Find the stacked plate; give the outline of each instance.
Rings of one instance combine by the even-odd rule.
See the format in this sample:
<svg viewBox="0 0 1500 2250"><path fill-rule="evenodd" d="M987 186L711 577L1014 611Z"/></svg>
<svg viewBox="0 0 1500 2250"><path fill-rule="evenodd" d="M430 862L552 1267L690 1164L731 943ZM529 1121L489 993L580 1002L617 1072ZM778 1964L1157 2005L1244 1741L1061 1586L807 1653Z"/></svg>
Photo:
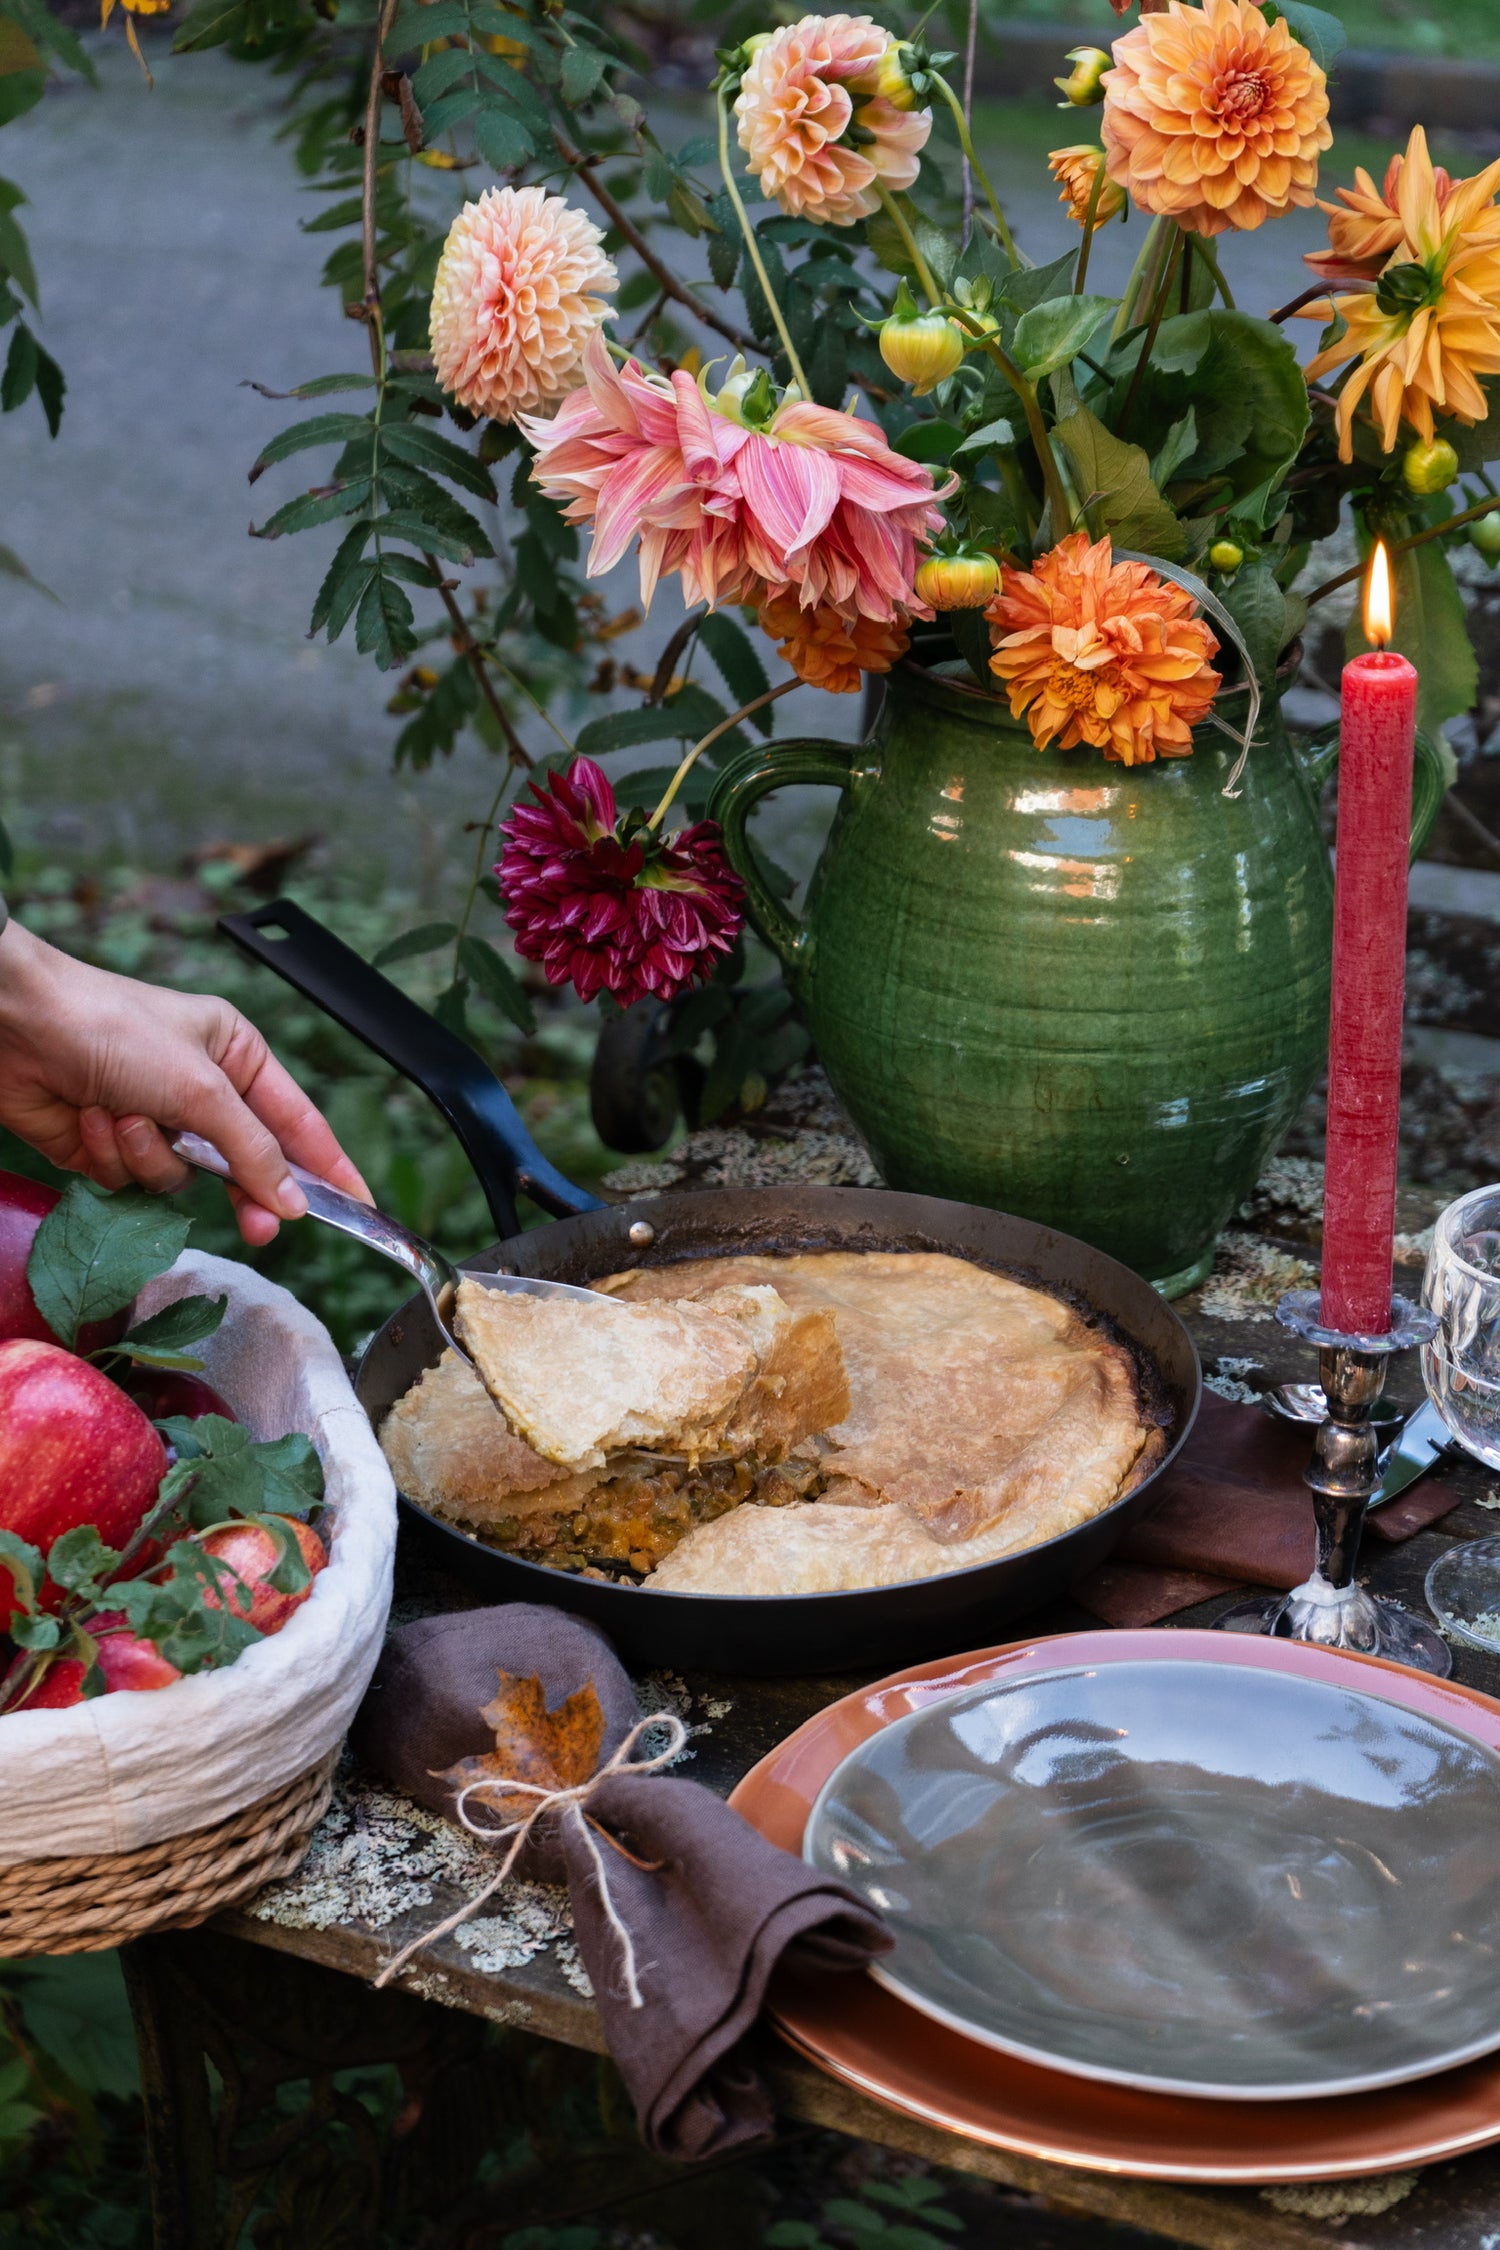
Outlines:
<svg viewBox="0 0 1500 2250"><path fill-rule="evenodd" d="M731 1800L767 1836L844 1881L884 1915L897 1943L869 1979L784 1976L772 1993L772 2019L793 2044L836 2075L905 2111L982 2141L1068 2164L1168 2178L1243 2182L1352 2175L1435 2161L1500 2139L1500 1706L1470 1689L1336 1651L1187 1630L1069 1635L915 1669L833 1704L752 1770Z"/></svg>

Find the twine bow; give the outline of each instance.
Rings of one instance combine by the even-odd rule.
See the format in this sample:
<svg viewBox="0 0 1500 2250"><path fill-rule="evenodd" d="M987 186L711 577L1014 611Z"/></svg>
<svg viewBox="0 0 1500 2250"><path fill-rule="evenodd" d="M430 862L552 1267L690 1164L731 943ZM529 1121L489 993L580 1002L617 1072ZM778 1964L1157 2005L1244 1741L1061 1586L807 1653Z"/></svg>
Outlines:
<svg viewBox="0 0 1500 2250"><path fill-rule="evenodd" d="M584 1783L558 1790L509 1777L489 1777L466 1785L456 1797L455 1814L465 1829L490 1844L512 1839L498 1871L483 1887L438 1925L415 1938L378 1974L374 1989L384 1988L416 1954L454 1930L478 1910L507 1879L538 1823L548 1814L557 1813L560 1824L570 1824L583 1843L593 1867L600 1903L619 1944L626 1995L633 2010L642 2007L633 1939L613 1900L596 1831L627 1859L630 1855L589 1817L586 1808L599 1783L621 1773L650 1774L673 1762L688 1742L688 1729L676 1715L662 1712L639 1720L604 1764ZM537 1799L530 1812L499 1826L486 1825L470 1817L466 1801L477 1794L531 1797ZM644 1734L655 1725L666 1728L669 1738L667 1747L647 1759L630 1755Z"/></svg>

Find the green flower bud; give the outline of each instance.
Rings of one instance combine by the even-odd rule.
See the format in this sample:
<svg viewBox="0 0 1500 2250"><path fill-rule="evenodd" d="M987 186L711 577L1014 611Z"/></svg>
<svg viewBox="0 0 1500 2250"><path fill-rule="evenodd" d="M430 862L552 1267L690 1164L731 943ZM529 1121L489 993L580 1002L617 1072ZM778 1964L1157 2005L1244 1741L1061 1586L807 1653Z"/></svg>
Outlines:
<svg viewBox="0 0 1500 2250"><path fill-rule="evenodd" d="M1440 439L1429 443L1418 439L1411 444L1402 459L1402 478L1408 490L1418 495L1428 496L1445 492L1457 477L1459 466L1458 457L1452 445Z"/></svg>
<svg viewBox="0 0 1500 2250"><path fill-rule="evenodd" d="M1053 82L1066 97L1057 107L1091 106L1103 101L1102 77L1112 66L1112 56L1106 51L1097 47L1079 46L1069 51L1066 59L1075 64L1070 76L1055 78Z"/></svg>
<svg viewBox="0 0 1500 2250"><path fill-rule="evenodd" d="M1468 541L1493 565L1500 557L1500 507L1470 523L1467 528Z"/></svg>
<svg viewBox="0 0 1500 2250"><path fill-rule="evenodd" d="M1224 538L1215 542L1209 551L1209 562L1215 571L1226 574L1236 571L1244 561L1244 549L1231 539Z"/></svg>
<svg viewBox="0 0 1500 2250"><path fill-rule="evenodd" d="M917 396L923 396L939 382L952 375L963 362L966 339L957 325L941 313L918 310L903 280L892 312L879 330L879 348L886 366L902 381L910 385Z"/></svg>

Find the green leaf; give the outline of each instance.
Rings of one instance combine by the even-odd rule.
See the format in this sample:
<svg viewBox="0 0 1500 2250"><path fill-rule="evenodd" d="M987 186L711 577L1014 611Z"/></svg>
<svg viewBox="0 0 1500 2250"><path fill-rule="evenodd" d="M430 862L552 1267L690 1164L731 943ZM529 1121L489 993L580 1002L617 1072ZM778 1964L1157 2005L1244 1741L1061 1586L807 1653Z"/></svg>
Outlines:
<svg viewBox="0 0 1500 2250"><path fill-rule="evenodd" d="M1071 295L1077 254L1071 250L1047 266L1009 269L1002 276L999 292L1004 302L1021 315L1051 300Z"/></svg>
<svg viewBox="0 0 1500 2250"><path fill-rule="evenodd" d="M712 611L702 619L697 636L714 662L738 707L768 692L770 684L758 651L741 626L724 611ZM751 722L764 736L774 732L775 712L769 707L753 714Z"/></svg>
<svg viewBox="0 0 1500 2250"><path fill-rule="evenodd" d="M368 520L355 525L340 544L316 596L309 627L309 637L327 627L330 642L337 637L363 591L367 576L375 565L363 560L363 552L371 527Z"/></svg>
<svg viewBox="0 0 1500 2250"><path fill-rule="evenodd" d="M983 451L992 447L1007 451L1017 442L1017 430L1013 421L1003 418L990 421L967 435L955 452L960 453Z"/></svg>
<svg viewBox="0 0 1500 2250"><path fill-rule="evenodd" d="M660 800L675 775L676 767L664 765L637 770L613 781L617 804L623 807L637 806L649 813ZM673 801L673 811L691 818L700 817L706 810L715 777L703 762L688 773Z"/></svg>
<svg viewBox="0 0 1500 2250"><path fill-rule="evenodd" d="M372 966L382 968L395 963L427 954L453 941L458 934L456 926L450 922L436 922L422 925L391 940L379 949L372 958Z"/></svg>
<svg viewBox="0 0 1500 2250"><path fill-rule="evenodd" d="M1174 559L1185 550L1183 527L1152 481L1149 462L1143 449L1115 437L1091 412L1082 408L1056 425L1055 433L1068 454L1083 499L1102 530L1109 532L1118 545Z"/></svg>
<svg viewBox="0 0 1500 2250"><path fill-rule="evenodd" d="M364 476L324 491L309 491L284 504L258 529L252 527L253 536L269 540L311 529L354 513L369 503L373 490L373 479Z"/></svg>
<svg viewBox="0 0 1500 2250"><path fill-rule="evenodd" d="M8 1629L10 1637L19 1647L36 1652L47 1652L57 1647L61 1637L61 1627L57 1618L51 1615L39 1614L26 1617L12 1615Z"/></svg>
<svg viewBox="0 0 1500 2250"><path fill-rule="evenodd" d="M609 64L609 57L592 48L576 45L564 52L561 74L561 91L563 99L570 107L585 103L595 92Z"/></svg>
<svg viewBox="0 0 1500 2250"><path fill-rule="evenodd" d="M1086 294L1054 298L1024 313L1017 323L1010 347L1011 356L1019 363L1027 379L1033 383L1071 362L1115 307L1116 299Z"/></svg>
<svg viewBox="0 0 1500 2250"><path fill-rule="evenodd" d="M525 1034L530 1035L536 1031L536 1018L531 1003L510 966L487 939L467 934L459 940L458 955L463 968L475 988L500 1009L503 1014Z"/></svg>
<svg viewBox="0 0 1500 2250"><path fill-rule="evenodd" d="M0 575L13 578L28 584L55 602L60 603L60 599L53 590L37 579L20 557L9 547L0 544ZM0 863L0 873L11 873L12 860L7 855Z"/></svg>
<svg viewBox="0 0 1500 2250"><path fill-rule="evenodd" d="M19 322L12 335L3 373L0 377L0 412L11 412L20 406L30 394L35 378L38 347L29 327Z"/></svg>
<svg viewBox="0 0 1500 2250"><path fill-rule="evenodd" d="M13 69L0 74L0 127L31 111L40 100L47 84L46 68Z"/></svg>
<svg viewBox="0 0 1500 2250"><path fill-rule="evenodd" d="M14 1586L13 1599L19 1612L29 1614L35 1610L37 1593L44 1577L44 1560L40 1550L8 1530L0 1529L0 1566L10 1573ZM4 1618L0 1615L0 1630L6 1629Z"/></svg>
<svg viewBox="0 0 1500 2250"><path fill-rule="evenodd" d="M309 399L340 392L373 388L376 382L372 375L346 372L320 376L282 393L252 380L245 385L264 397L274 400Z"/></svg>
<svg viewBox="0 0 1500 2250"><path fill-rule="evenodd" d="M267 468L312 447L336 443L344 444L373 439L374 427L369 418L348 412L333 412L312 417L301 423L290 426L272 438L257 457L249 473L248 482L256 482Z"/></svg>
<svg viewBox="0 0 1500 2250"><path fill-rule="evenodd" d="M7 272L21 292L35 308L39 303L38 288L28 245L20 227L11 214L11 209L0 207L0 268Z"/></svg>
<svg viewBox="0 0 1500 2250"><path fill-rule="evenodd" d="M507 107L491 100L482 107L475 118L473 132L477 150L497 172L505 172L526 163L534 152L534 142L525 125Z"/></svg>
<svg viewBox="0 0 1500 2250"><path fill-rule="evenodd" d="M491 502L497 499L493 482L487 470L470 453L434 431L413 422L383 427L381 434L382 449L396 459L447 478L479 497Z"/></svg>
<svg viewBox="0 0 1500 2250"><path fill-rule="evenodd" d="M405 464L384 462L382 480L385 495L393 510L432 526L452 544L460 544L474 556L489 558L493 553L491 542L477 520L459 500L423 470Z"/></svg>
<svg viewBox="0 0 1500 2250"><path fill-rule="evenodd" d="M250 14L246 0L197 0L175 32L172 50L174 54L201 51L242 38Z"/></svg>
<svg viewBox="0 0 1500 2250"><path fill-rule="evenodd" d="M1259 560L1243 564L1227 587L1220 589L1220 597L1244 635L1257 675L1264 688L1270 685L1282 650L1290 636L1287 598L1275 578L1269 562Z"/></svg>
<svg viewBox="0 0 1500 2250"><path fill-rule="evenodd" d="M67 1592L94 1597L120 1563L121 1552L104 1544L95 1525L78 1525L62 1534L50 1546L47 1561L48 1575Z"/></svg>
<svg viewBox="0 0 1500 2250"><path fill-rule="evenodd" d="M35 387L52 438L57 436L63 411L66 381L58 364L39 343L36 348Z"/></svg>
<svg viewBox="0 0 1500 2250"><path fill-rule="evenodd" d="M1182 463L1191 457L1198 443L1196 417L1191 406L1185 415L1171 427L1151 463L1151 474L1158 488L1164 491Z"/></svg>
<svg viewBox="0 0 1500 2250"><path fill-rule="evenodd" d="M393 558L386 558L375 570L359 601L355 622L356 647L363 653L373 654L381 669L396 669L415 648L412 605L389 566Z"/></svg>
<svg viewBox="0 0 1500 2250"><path fill-rule="evenodd" d="M1181 481L1227 482L1232 496L1248 494L1264 483L1276 484L1298 456L1310 415L1306 384L1292 344L1274 323L1240 312L1218 308L1165 319L1139 388L1130 429L1145 440L1148 452L1159 448L1190 408L1196 419L1197 442L1193 453L1177 465L1176 476ZM1120 413L1140 346L1127 347L1109 418Z"/></svg>
<svg viewBox="0 0 1500 2250"><path fill-rule="evenodd" d="M439 40L468 35L471 29L469 8L465 0L436 0L434 5L422 5L420 0L415 0L415 4L400 11L392 28L387 45L387 52L394 57Z"/></svg>
<svg viewBox="0 0 1500 2250"><path fill-rule="evenodd" d="M75 2084L90 2094L107 2094L123 2100L139 2090L139 2075L136 2044L127 1997L117 1958L108 1952L57 1957L38 1956L8 1965L7 1980L12 1981L24 2028L31 2039Z"/></svg>
<svg viewBox="0 0 1500 2250"><path fill-rule="evenodd" d="M618 749L682 737L684 729L663 705L609 713L584 725L576 737L576 747L580 755L596 758Z"/></svg>
<svg viewBox="0 0 1500 2250"><path fill-rule="evenodd" d="M1307 0L1271 0L1262 10L1268 21L1285 20L1293 36L1310 51L1314 59L1325 72L1331 69L1347 43L1347 33L1340 19L1324 9L1307 4Z"/></svg>
<svg viewBox="0 0 1500 2250"><path fill-rule="evenodd" d="M143 1350L156 1354L180 1354L189 1346L215 1333L222 1323L227 1307L227 1295L214 1298L192 1295L175 1300L129 1330L116 1349L136 1358Z"/></svg>
<svg viewBox="0 0 1500 2250"><path fill-rule="evenodd" d="M893 450L907 458L924 463L946 463L958 449L963 439L963 431L956 425L943 419L929 419L912 422L894 442Z"/></svg>
<svg viewBox="0 0 1500 2250"><path fill-rule="evenodd" d="M172 1266L187 1240L191 1221L143 1190L131 1187L112 1195L83 1179L74 1179L38 1228L27 1264L27 1277L40 1313L63 1344L72 1349L80 1326L106 1317L130 1303L147 1281Z"/></svg>
<svg viewBox="0 0 1500 2250"><path fill-rule="evenodd" d="M983 613L975 609L962 609L948 613L947 622L955 644L977 680L990 692L994 693L996 682L989 661L994 649Z"/></svg>

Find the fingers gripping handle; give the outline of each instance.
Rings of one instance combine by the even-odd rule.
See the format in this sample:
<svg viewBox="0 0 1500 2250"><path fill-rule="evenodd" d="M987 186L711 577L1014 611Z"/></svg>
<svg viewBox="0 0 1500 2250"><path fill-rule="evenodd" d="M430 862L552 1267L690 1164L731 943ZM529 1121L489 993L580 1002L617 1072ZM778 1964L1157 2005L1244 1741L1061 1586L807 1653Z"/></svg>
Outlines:
<svg viewBox="0 0 1500 2250"><path fill-rule="evenodd" d="M770 945L790 971L795 971L805 955L809 932L765 881L748 838L747 821L754 806L771 790L796 784L830 786L845 792L851 785L853 762L862 752L862 746L801 738L757 745L727 764L715 782L706 811L721 826L727 858L745 886L747 915L759 935Z"/></svg>

